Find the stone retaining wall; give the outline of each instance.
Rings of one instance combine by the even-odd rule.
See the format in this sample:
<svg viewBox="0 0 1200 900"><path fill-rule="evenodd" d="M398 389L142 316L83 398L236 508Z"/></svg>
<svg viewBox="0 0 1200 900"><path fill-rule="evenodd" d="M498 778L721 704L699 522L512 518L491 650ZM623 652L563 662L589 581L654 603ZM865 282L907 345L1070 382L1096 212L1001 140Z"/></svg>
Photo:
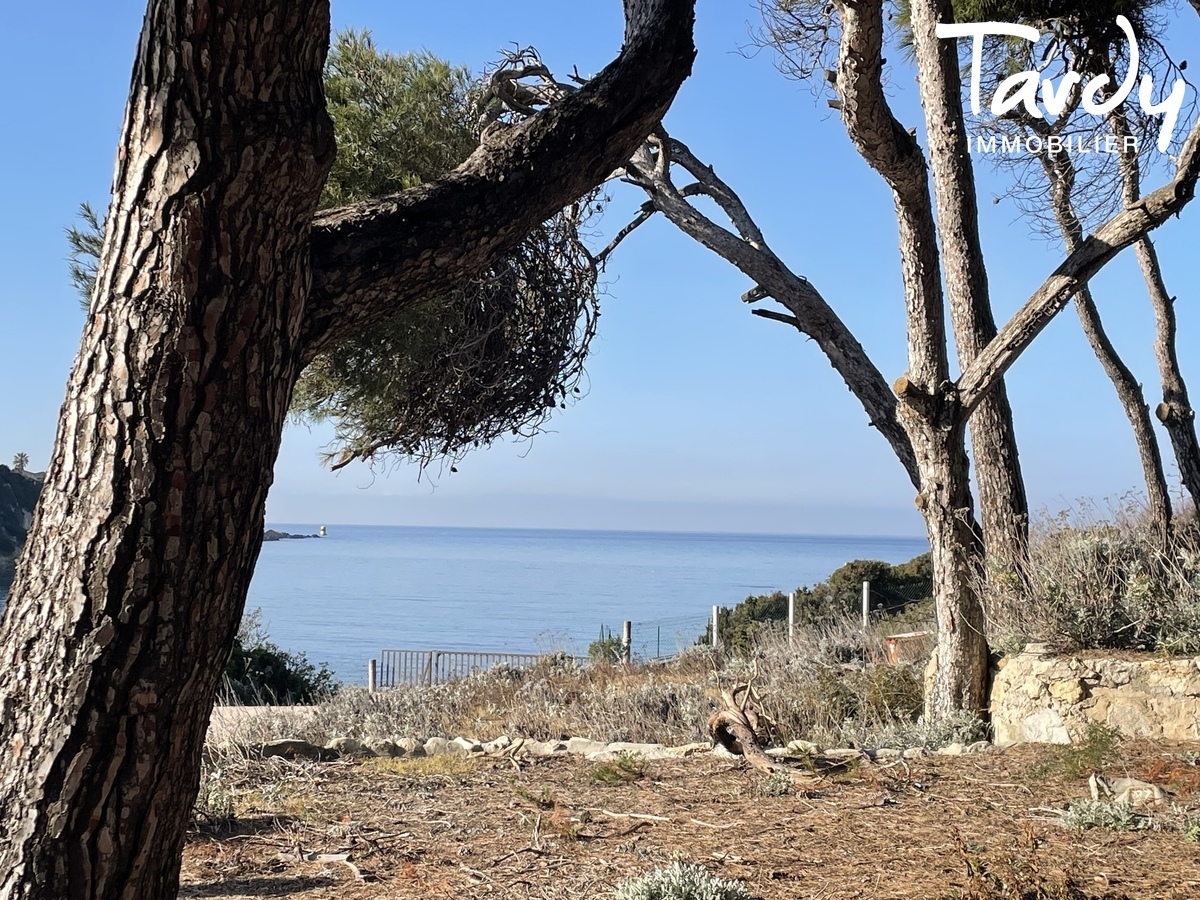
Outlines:
<svg viewBox="0 0 1200 900"><path fill-rule="evenodd" d="M1123 659L1049 655L1034 645L1025 652L1005 660L993 679L991 711L995 743L1034 742L1066 744L1080 737L1090 723L1101 723L1117 729L1125 736L1200 741L1200 659Z"/></svg>

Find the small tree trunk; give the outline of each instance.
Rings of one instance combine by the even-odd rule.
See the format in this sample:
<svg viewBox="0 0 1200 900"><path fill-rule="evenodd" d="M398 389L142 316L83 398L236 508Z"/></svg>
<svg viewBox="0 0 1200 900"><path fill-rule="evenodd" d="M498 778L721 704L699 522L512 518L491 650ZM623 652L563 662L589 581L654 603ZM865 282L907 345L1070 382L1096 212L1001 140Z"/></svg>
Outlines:
<svg viewBox="0 0 1200 900"><path fill-rule="evenodd" d="M1153 429L1149 411L1140 386L1132 372L1120 357L1105 330L1090 290L1086 288L1076 295L1074 302L1086 337L1106 373L1110 379L1132 428L1147 489L1148 507L1152 522L1160 540L1165 540L1170 531L1172 509L1158 441Z"/></svg>
<svg viewBox="0 0 1200 900"><path fill-rule="evenodd" d="M1177 325L1174 307L1175 299L1167 291L1157 253L1151 239L1147 237L1138 241L1134 246L1156 317L1156 332L1155 351L1162 383L1163 399L1156 409L1157 417L1167 432L1179 470L1181 480L1195 507L1200 508L1200 441L1197 437L1195 421L1196 417L1179 364L1176 339Z"/></svg>
<svg viewBox="0 0 1200 900"><path fill-rule="evenodd" d="M150 4L139 45L98 286L69 386L42 498L0 629L0 743L6 756L0 779L0 897L10 900L175 898L180 856L207 724L261 543L265 500L299 362L297 339L310 280L308 230L333 153L332 128L324 108L321 77L329 30L327 0L245 0L237 4L155 0Z"/></svg>
<svg viewBox="0 0 1200 900"><path fill-rule="evenodd" d="M1120 357L1104 328L1090 289L1085 286L1074 298L1085 336L1113 385L1133 431L1147 489L1148 507L1155 530L1162 541L1166 540L1170 530L1172 513L1168 487L1163 468L1161 453L1141 388L1134 375ZM1075 168L1066 154L1043 154L1041 161L1050 183L1050 202L1068 253L1075 252L1083 242L1083 226L1075 211L1072 194L1075 186Z"/></svg>
<svg viewBox="0 0 1200 900"><path fill-rule="evenodd" d="M935 25L952 21L954 12L949 0L911 3L911 20L928 141L947 294L960 368L964 371L997 335L979 231L976 189L962 110L962 93L956 44L936 37ZM1001 378L972 414L969 421L984 545L990 562L1006 570L1020 572L1027 550L1029 509L1006 386Z"/></svg>
<svg viewBox="0 0 1200 900"><path fill-rule="evenodd" d="M1165 283L1158 255L1150 236L1144 236L1133 245L1141 269L1156 320L1155 350L1163 392L1163 400L1155 412L1168 434L1184 487L1195 505L1200 509L1200 442L1197 438L1195 416L1179 364L1177 348L1177 322L1174 306L1175 298L1170 295ZM1118 160L1122 183L1122 199L1128 207L1141 199L1140 165L1136 151L1119 153ZM1119 107L1108 118L1119 147L1125 147L1130 131L1123 107Z"/></svg>

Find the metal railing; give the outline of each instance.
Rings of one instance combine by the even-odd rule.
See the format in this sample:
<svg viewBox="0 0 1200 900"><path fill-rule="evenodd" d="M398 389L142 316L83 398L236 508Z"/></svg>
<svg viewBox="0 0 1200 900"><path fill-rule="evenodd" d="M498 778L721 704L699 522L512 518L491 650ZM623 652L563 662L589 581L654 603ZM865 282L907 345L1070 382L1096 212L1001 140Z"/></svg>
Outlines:
<svg viewBox="0 0 1200 900"><path fill-rule="evenodd" d="M394 687L403 684L432 685L456 680L486 671L499 665L521 668L531 667L541 660L549 658L547 655L503 652L433 650L381 650L376 686L380 688ZM577 662L587 662L575 657L568 657Z"/></svg>

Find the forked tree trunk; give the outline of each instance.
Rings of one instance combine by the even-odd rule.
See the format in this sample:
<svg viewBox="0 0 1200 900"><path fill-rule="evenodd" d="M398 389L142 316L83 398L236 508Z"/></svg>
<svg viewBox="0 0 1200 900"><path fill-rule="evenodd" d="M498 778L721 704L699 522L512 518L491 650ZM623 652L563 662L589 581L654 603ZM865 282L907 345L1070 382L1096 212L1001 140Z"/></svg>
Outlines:
<svg viewBox="0 0 1200 900"><path fill-rule="evenodd" d="M963 414L948 373L947 338L935 222L926 164L917 141L895 119L882 88L882 51L884 30L882 0L843 0L838 9L843 24L837 75L843 118L856 149L887 181L895 199L908 328L908 372L895 383L898 417L910 437L920 477L917 505L925 519L930 545L938 623L938 671L933 691L925 699L930 719L942 719L959 709L978 714L985 706L987 651L979 586L983 546L975 527Z"/></svg>
<svg viewBox="0 0 1200 900"><path fill-rule="evenodd" d="M962 110L962 90L955 42L936 38L936 24L953 21L952 4L947 0L911 3L911 21L920 93L925 116L946 288L960 369L965 371L997 333L980 237L975 183ZM1029 509L1018 453L1011 407L1003 379L997 382L969 419L984 546L990 564L1010 572L1022 572L1027 549Z"/></svg>
<svg viewBox="0 0 1200 900"><path fill-rule="evenodd" d="M175 898L185 819L196 794L199 757L216 690L261 543L265 501L299 360L297 337L310 281L308 230L335 149L321 89L329 29L327 0L210 5L202 0L151 3L138 49L98 287L69 387L43 495L23 558L38 561L19 569L0 634L3 768L0 778L0 896L6 899Z"/></svg>
<svg viewBox="0 0 1200 900"><path fill-rule="evenodd" d="M974 524L964 427L956 397L925 391L906 377L896 383L900 417L912 438L924 484L916 502L925 519L930 546L937 625L936 669L932 686L924 698L927 721L941 721L960 711L979 715L986 707L988 651L983 608L979 592L982 555L981 541Z"/></svg>

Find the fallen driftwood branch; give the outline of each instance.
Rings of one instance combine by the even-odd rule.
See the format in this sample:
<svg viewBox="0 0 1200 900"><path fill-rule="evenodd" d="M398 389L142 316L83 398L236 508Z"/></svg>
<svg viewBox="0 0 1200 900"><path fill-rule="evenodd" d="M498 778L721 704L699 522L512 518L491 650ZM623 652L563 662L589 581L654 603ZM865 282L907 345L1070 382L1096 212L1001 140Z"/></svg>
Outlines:
<svg viewBox="0 0 1200 900"><path fill-rule="evenodd" d="M596 812L610 819L626 819L635 820L635 825L621 835L628 833L640 826L654 823L677 824L690 824L701 827L720 830L725 830L742 826L743 822L716 824L689 817L677 819L671 817L637 813L622 813L602 808L588 810L588 812Z"/></svg>
<svg viewBox="0 0 1200 900"><path fill-rule="evenodd" d="M751 683L743 683L720 691L724 706L708 719L707 726L712 741L731 753L741 756L754 768L768 775L783 773L795 780L816 778L828 773L844 770L862 761L871 762L870 756L861 750L847 750L835 756L833 750L826 756L806 756L798 760L803 766L791 765L788 761L797 757L773 756L762 748L770 740L773 723L761 710L761 701Z"/></svg>
<svg viewBox="0 0 1200 900"><path fill-rule="evenodd" d="M767 774L780 772L802 774L797 770L768 756L761 746L769 740L768 720L758 712L762 705L752 684L747 683L720 690L724 706L708 719L707 726L709 734L714 742L733 754L742 756L753 767Z"/></svg>
<svg viewBox="0 0 1200 900"><path fill-rule="evenodd" d="M647 814L629 813L620 813L604 809L597 810L607 817L615 819L633 819L652 822L659 822L670 823L674 820L668 817Z"/></svg>

